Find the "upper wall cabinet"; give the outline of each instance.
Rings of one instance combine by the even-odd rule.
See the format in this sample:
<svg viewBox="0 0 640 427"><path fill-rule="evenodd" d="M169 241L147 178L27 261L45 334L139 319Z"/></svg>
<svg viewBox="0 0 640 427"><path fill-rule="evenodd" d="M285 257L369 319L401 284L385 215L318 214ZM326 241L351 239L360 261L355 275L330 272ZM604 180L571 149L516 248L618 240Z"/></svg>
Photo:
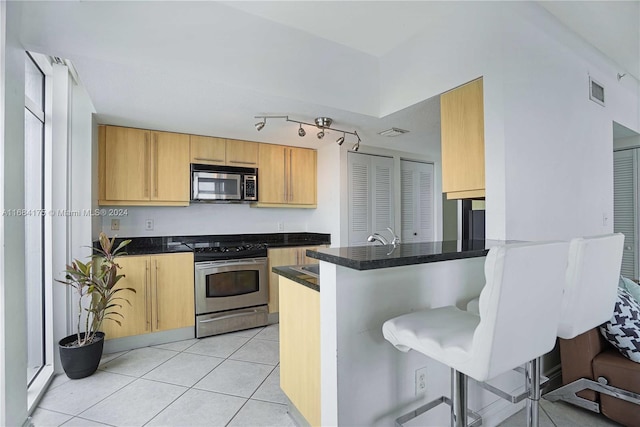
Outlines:
<svg viewBox="0 0 640 427"><path fill-rule="evenodd" d="M317 155L316 150L268 144L259 144L259 166L258 170L259 178L259 201L255 206L262 207L284 207L315 208L317 204Z"/></svg>
<svg viewBox="0 0 640 427"><path fill-rule="evenodd" d="M189 204L189 135L112 126L99 126L99 205L130 205L185 206Z"/></svg>
<svg viewBox="0 0 640 427"><path fill-rule="evenodd" d="M258 143L246 141L191 135L190 138L190 155L191 163L218 165L225 165L243 167L257 167L258 163Z"/></svg>
<svg viewBox="0 0 640 427"><path fill-rule="evenodd" d="M485 170L484 137L483 88L483 82L480 78L441 95L441 121L442 187L448 199L480 198L485 196Z"/></svg>

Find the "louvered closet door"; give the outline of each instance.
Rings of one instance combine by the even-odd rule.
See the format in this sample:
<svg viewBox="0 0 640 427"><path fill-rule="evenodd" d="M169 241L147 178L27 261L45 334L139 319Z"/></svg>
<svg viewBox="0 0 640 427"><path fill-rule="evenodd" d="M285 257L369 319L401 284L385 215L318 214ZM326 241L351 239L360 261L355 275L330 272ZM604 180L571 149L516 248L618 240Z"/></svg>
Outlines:
<svg viewBox="0 0 640 427"><path fill-rule="evenodd" d="M394 219L393 190L393 159L384 157L348 152L348 191L349 201L348 208L349 246L355 246L368 244L367 237L374 232L384 233L387 227L393 227Z"/></svg>
<svg viewBox="0 0 640 427"><path fill-rule="evenodd" d="M404 243L434 241L434 202L433 179L434 171L433 164L411 161L401 160L401 238Z"/></svg>
<svg viewBox="0 0 640 427"><path fill-rule="evenodd" d="M623 233L625 237L621 274L630 278L638 279L637 244L637 171L638 149L628 150L614 152L614 231Z"/></svg>

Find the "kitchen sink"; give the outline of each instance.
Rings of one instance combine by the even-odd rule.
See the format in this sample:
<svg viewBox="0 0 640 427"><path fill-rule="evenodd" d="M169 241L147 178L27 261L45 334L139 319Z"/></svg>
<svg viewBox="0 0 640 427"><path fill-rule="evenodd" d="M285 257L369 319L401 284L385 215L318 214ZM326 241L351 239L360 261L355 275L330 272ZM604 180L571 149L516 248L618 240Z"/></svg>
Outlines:
<svg viewBox="0 0 640 427"><path fill-rule="evenodd" d="M319 264L310 264L308 265L292 266L291 268L296 271L316 278L319 278Z"/></svg>

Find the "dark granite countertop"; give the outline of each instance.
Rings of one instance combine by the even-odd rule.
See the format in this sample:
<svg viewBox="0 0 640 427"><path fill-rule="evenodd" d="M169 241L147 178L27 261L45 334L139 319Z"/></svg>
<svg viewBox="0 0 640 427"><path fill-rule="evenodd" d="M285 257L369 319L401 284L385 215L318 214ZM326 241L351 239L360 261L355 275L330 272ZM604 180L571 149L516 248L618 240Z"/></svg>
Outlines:
<svg viewBox="0 0 640 427"><path fill-rule="evenodd" d="M301 232L299 233L276 233L254 234L208 235L174 236L140 237L116 237L116 247L121 241L129 239L133 241L124 249L128 255L136 255L183 252L193 251L193 244L202 242L221 243L219 244L230 243L265 243L269 248L282 247L310 246L330 244L330 234ZM99 247L98 241L93 241L94 247Z"/></svg>
<svg viewBox="0 0 640 427"><path fill-rule="evenodd" d="M448 241L400 244L395 248L390 245L373 245L354 247L328 248L322 248L316 251L306 250L307 256L315 259L358 270L367 270L410 265L486 256L490 247L507 242L492 240L467 240L465 241Z"/></svg>
<svg viewBox="0 0 640 427"><path fill-rule="evenodd" d="M279 266L277 267L272 267L272 271L277 274L283 277L287 278L303 285L307 287L316 291L320 291L319 278L309 275L300 272L293 269L294 266Z"/></svg>

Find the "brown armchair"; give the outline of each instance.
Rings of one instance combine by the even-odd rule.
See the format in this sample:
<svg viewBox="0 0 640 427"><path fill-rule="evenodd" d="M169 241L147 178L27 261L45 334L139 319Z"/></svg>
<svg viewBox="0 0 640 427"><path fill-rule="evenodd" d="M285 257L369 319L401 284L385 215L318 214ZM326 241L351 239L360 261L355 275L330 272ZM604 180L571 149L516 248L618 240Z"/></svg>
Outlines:
<svg viewBox="0 0 640 427"><path fill-rule="evenodd" d="M544 398L551 401L563 400L592 411L601 413L612 420L628 427L640 427L640 363L633 362L620 354L618 350L608 343L600 333L597 327L568 340L560 339L560 344L563 386L545 395Z"/></svg>

